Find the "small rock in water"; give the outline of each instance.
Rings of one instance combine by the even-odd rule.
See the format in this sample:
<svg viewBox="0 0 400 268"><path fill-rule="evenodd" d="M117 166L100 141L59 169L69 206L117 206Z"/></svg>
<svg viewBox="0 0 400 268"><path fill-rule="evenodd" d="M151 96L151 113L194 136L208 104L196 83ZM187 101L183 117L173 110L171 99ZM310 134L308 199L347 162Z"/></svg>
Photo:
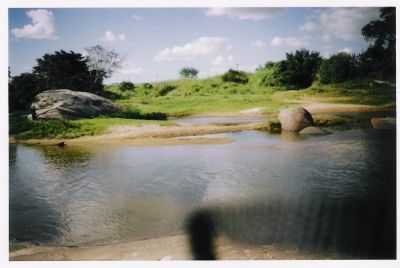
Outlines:
<svg viewBox="0 0 400 268"><path fill-rule="evenodd" d="M320 135L329 134L329 132L320 128L316 127L307 127L300 131L300 134L307 135Z"/></svg>
<svg viewBox="0 0 400 268"><path fill-rule="evenodd" d="M396 127L396 118L392 117L375 117L371 118L371 124L373 128L378 129L386 129L388 130L393 129L393 131Z"/></svg>
<svg viewBox="0 0 400 268"><path fill-rule="evenodd" d="M60 142L56 144L58 147L64 147L66 145L64 141Z"/></svg>

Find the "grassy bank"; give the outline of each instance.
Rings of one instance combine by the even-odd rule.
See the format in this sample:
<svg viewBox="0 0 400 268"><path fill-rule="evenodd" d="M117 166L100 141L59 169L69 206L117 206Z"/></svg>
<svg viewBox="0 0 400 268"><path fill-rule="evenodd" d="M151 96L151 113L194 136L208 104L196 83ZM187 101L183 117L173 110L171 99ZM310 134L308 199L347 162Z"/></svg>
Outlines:
<svg viewBox="0 0 400 268"><path fill-rule="evenodd" d="M136 85L134 89L126 90L121 89L119 84L110 85L106 87L106 93L113 97L113 101L122 107L122 111L107 117L100 117L91 119L75 120L31 121L21 116L15 115L10 115L10 133L18 139L69 138L102 134L106 132L108 128L121 125L139 126L148 124L167 125L174 125L172 121L165 120L169 117L178 117L191 115L233 113L243 110L258 107L271 118L276 118L277 111L290 105L317 102L372 105L377 106L395 106L395 88L388 85L367 80L350 81L338 84L323 85L317 82L308 88L301 90L288 90L284 88L262 86L262 73L257 72L252 74L247 74L249 81L245 84L229 82L224 82L220 76L195 80L187 79L155 83L151 84L147 83Z"/></svg>
<svg viewBox="0 0 400 268"><path fill-rule="evenodd" d="M311 101L356 104L379 105L395 105L395 89L385 84L378 84L368 80L350 81L338 84L323 85L319 83L315 83L307 89L299 90L287 90L283 88L262 86L257 73L248 75L250 79L247 84L223 82L219 76L200 80L178 80L152 84L143 84L137 85L135 89L127 91L122 91L117 84L108 86L106 90L120 96L115 101L122 106L130 109L135 108L145 112L160 112L172 116L184 116L188 115L233 112L256 107L261 107L267 113L275 113L280 109L295 103Z"/></svg>
<svg viewBox="0 0 400 268"><path fill-rule="evenodd" d="M55 139L64 138L75 138L83 136L90 136L102 134L106 132L109 127L122 125L135 126L140 126L148 124L155 124L163 126L175 124L171 121L159 120L146 120L136 119L116 118L102 117L90 119L72 120L48 120L32 121L20 116L10 116L10 134L15 136L15 138L24 140L27 139L55 138Z"/></svg>

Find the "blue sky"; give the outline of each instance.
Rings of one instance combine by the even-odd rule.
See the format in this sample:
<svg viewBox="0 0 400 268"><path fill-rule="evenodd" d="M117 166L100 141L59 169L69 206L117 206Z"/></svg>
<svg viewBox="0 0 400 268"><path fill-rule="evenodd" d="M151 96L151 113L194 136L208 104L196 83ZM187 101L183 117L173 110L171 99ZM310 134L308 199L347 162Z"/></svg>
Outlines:
<svg viewBox="0 0 400 268"><path fill-rule="evenodd" d="M318 51L324 56L343 51L357 54L369 45L362 38L360 34L362 26L379 16L379 9L370 7L365 8L152 8L96 9L92 8L80 9L69 8L49 9L9 9L9 59L12 75L31 71L36 59L47 53L52 53L57 50L72 50L76 52L83 52L84 48L98 44L118 52L124 58L124 64L107 82L118 82L124 80L135 82L176 79L181 68L185 66L191 66L199 69L201 77L222 73L230 68L238 68L242 70L251 71L264 62L284 59L285 53L302 48Z"/></svg>

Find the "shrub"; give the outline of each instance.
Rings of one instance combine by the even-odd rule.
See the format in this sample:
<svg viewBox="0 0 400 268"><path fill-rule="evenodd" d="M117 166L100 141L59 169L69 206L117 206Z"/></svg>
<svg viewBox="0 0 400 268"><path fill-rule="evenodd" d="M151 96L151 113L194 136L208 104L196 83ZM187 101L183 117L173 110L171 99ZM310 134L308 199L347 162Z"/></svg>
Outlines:
<svg viewBox="0 0 400 268"><path fill-rule="evenodd" d="M55 138L59 136L63 136L68 133L76 133L80 131L82 126L78 123L64 120L39 120L35 121L32 121L29 126L31 128L28 130L17 134L16 137L20 139L39 138Z"/></svg>
<svg viewBox="0 0 400 268"><path fill-rule="evenodd" d="M225 82L231 82L243 84L246 84L248 81L249 80L245 72L241 71L233 70L234 69L229 69L226 73L222 75L222 80Z"/></svg>
<svg viewBox="0 0 400 268"><path fill-rule="evenodd" d="M24 110L29 109L35 95L41 91L42 83L41 79L37 75L30 73L23 73L12 78L9 84L9 107L10 111L20 110Z"/></svg>
<svg viewBox="0 0 400 268"><path fill-rule="evenodd" d="M107 117L123 118L128 119L134 119L153 120L167 120L167 114L160 112L144 113L136 109L124 109L122 110L111 114Z"/></svg>
<svg viewBox="0 0 400 268"><path fill-rule="evenodd" d="M145 89L149 89L153 88L153 85L149 83L144 83L143 86Z"/></svg>
<svg viewBox="0 0 400 268"><path fill-rule="evenodd" d="M158 96L164 96L171 92L172 91L176 89L176 86L172 85L165 85L161 87L158 92Z"/></svg>
<svg viewBox="0 0 400 268"><path fill-rule="evenodd" d="M126 81L124 81L120 83L120 86L119 86L122 91L132 90L136 87L135 86L132 82Z"/></svg>
<svg viewBox="0 0 400 268"><path fill-rule="evenodd" d="M339 53L332 56L328 59L322 62L319 75L320 75L320 79L321 83L325 84L330 83L337 83L345 81L357 77L357 71L358 65L356 56L345 53Z"/></svg>
<svg viewBox="0 0 400 268"><path fill-rule="evenodd" d="M264 68L261 68L257 71L259 78L258 84L261 86L273 86L271 87L279 86L280 84L278 70L278 64L273 64L267 63Z"/></svg>

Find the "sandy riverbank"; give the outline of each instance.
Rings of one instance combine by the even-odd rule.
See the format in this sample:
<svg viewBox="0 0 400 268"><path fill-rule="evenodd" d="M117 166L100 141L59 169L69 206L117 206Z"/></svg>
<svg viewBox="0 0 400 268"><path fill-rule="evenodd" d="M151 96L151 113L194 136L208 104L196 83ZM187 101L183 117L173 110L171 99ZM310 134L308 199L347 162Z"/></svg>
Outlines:
<svg viewBox="0 0 400 268"><path fill-rule="evenodd" d="M45 261L90 260L191 260L191 255L188 246L187 237L183 235L165 237L136 241L98 246L64 247L31 246L10 253L10 261L37 261L41 260ZM295 249L286 249L271 245L259 246L240 244L231 241L227 239L222 238L217 241L217 246L218 258L224 260L266 260L279 259L283 260L288 259L319 259L324 258L318 255L301 252Z"/></svg>
<svg viewBox="0 0 400 268"><path fill-rule="evenodd" d="M267 119L275 117L277 115L265 115L265 122L251 123L226 124L190 125L166 126L154 125L132 126L115 126L109 129L105 134L93 136L87 136L71 139L39 139L17 140L12 137L10 139L10 143L19 143L37 145L54 145L63 142L70 145L111 144L144 145L144 146L155 145L188 144L220 144L232 142L230 138L224 137L207 136L207 135L234 132L253 130L268 130L270 126ZM395 107L349 104L326 103L316 102L305 102L300 104L312 113L316 122L321 121L323 126L329 126L330 120L334 125L338 122L344 123L346 121L351 122L351 120L342 118L338 118L337 114L344 113L351 113L356 114L386 112L393 112ZM252 109L244 110L234 114L229 114L230 117L239 116L261 116L263 109L258 107ZM216 114L206 116L217 116ZM222 114L224 117L228 114Z"/></svg>

